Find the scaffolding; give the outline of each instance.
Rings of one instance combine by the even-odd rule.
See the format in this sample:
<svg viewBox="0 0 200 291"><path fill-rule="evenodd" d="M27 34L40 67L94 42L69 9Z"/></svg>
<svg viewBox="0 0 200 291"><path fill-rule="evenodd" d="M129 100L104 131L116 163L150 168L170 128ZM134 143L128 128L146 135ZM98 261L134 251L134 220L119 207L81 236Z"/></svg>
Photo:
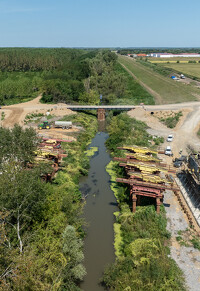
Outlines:
<svg viewBox="0 0 200 291"><path fill-rule="evenodd" d="M156 199L156 207L157 213L160 213L160 206L163 200L164 192L167 189L174 191L179 191L178 187L174 187L173 183L162 177L160 175L164 176L164 174L175 172L174 170L167 168L166 164L162 163L162 161L153 155L158 152L147 148L135 146L125 146L123 147L119 147L117 148L130 151L132 153L126 153L126 158L122 158L116 157L114 159L115 161L124 162L118 165L125 168L126 178L117 178L115 182L121 183L125 183L129 185L130 189L130 195L132 202L132 211L135 212L136 210L136 203L140 206L140 200L141 196L150 197Z"/></svg>

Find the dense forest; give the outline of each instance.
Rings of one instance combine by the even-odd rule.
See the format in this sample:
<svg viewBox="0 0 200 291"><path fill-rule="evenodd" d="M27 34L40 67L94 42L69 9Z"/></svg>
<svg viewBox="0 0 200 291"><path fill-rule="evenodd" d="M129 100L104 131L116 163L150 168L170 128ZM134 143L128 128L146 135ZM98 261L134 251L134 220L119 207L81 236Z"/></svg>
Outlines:
<svg viewBox="0 0 200 291"><path fill-rule="evenodd" d="M31 128L25 130L16 125L12 130L0 128L0 146L1 150L0 161L1 174L0 181L0 290L79 290L78 284L83 278L86 272L82 262L84 257L82 249L82 239L84 235L82 228L83 220L80 216L83 205L78 185L79 177L86 174L89 166L89 162L84 150L96 132L97 122L95 117L80 114L70 117L74 123L85 128L79 133L77 142L62 144L68 155L63 162L62 167L52 183L47 183L41 178L43 174L49 171L46 164L40 163L34 163L34 153L39 141L35 131ZM31 163L35 167L30 167Z"/></svg>
<svg viewBox="0 0 200 291"><path fill-rule="evenodd" d="M122 168L118 166L118 163L111 161L107 168L111 178L111 187L115 194L120 210L119 212L115 213L116 219L114 226L115 234L115 248L116 258L115 262L108 267L105 271L102 280L105 286L111 290L178 290L182 291L186 289L182 272L170 256L170 252L168 247L169 243L170 234L166 229L167 222L164 207L161 207L161 214L157 214L151 200L146 197L141 197L141 206L137 207L136 213L132 213L130 209L129 191L128 187L121 184L116 185L115 181L116 177L123 177L124 173ZM116 148L120 146L134 144L140 146L146 146L150 147L152 138L146 131L147 127L145 123L130 118L127 114L123 113L111 118L108 128L109 137L106 143L111 152L111 156L122 156L123 152Z"/></svg>
<svg viewBox="0 0 200 291"><path fill-rule="evenodd" d="M100 104L100 95L103 96L102 102L106 104L138 104L142 102L146 104L154 104L153 97L148 93L131 77L127 73L117 62L117 55L107 50L88 50L66 49L21 48L0 48L0 101L1 105L14 103L28 100L42 93L42 102L47 103L53 103L62 102L67 103Z"/></svg>

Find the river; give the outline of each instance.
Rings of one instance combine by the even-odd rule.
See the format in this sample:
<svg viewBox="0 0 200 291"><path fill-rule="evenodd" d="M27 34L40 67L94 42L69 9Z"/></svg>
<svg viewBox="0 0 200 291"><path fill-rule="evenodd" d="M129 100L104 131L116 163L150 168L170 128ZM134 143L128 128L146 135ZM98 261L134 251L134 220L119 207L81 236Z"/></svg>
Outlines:
<svg viewBox="0 0 200 291"><path fill-rule="evenodd" d="M114 242L114 234L113 229L114 217L113 213L118 210L116 200L113 193L110 188L110 177L106 171L105 167L109 163L111 159L109 155L106 151L105 142L108 137L108 134L104 132L96 133L96 135L89 146L98 147L98 152L90 159L90 168L88 176L81 179L80 184L80 188L82 195L86 197L86 204L84 210L84 218L88 224L87 233L84 244L84 252L85 258L84 262L87 272L84 280L81 284L81 289L85 291L101 291L105 289L99 283L99 281L102 276L105 266L110 263L114 262L115 258L113 242Z"/></svg>

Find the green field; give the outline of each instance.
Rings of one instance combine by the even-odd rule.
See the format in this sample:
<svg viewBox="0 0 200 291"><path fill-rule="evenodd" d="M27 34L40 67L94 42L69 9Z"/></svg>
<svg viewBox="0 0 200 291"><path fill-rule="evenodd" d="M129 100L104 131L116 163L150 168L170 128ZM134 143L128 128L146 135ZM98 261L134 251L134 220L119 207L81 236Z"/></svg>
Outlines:
<svg viewBox="0 0 200 291"><path fill-rule="evenodd" d="M165 58L159 58L153 57L149 57L147 58L149 62L156 63L176 63L178 61L181 63L188 63L190 61L196 61L196 62L200 61L200 58L196 57L181 57Z"/></svg>
<svg viewBox="0 0 200 291"><path fill-rule="evenodd" d="M173 69L174 70L178 71L186 75L194 76L195 77L200 78L200 63L172 63L169 64L167 63L163 64L162 65L162 66Z"/></svg>
<svg viewBox="0 0 200 291"><path fill-rule="evenodd" d="M135 61L126 57L119 56L119 62L124 65L125 65L127 69L133 73L143 84L149 92L152 90L152 95L154 95L156 104L164 104L177 103L197 100L197 94L199 94L199 90L192 85L187 85L183 83L180 83L162 75L154 71L150 68L141 64L141 63Z"/></svg>

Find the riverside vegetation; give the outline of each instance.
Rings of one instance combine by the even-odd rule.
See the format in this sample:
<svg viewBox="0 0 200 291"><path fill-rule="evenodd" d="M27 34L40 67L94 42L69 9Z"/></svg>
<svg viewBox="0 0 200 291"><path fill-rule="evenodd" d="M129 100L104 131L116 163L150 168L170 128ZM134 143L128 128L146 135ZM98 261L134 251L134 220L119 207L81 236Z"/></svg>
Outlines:
<svg viewBox="0 0 200 291"><path fill-rule="evenodd" d="M169 243L170 234L166 229L167 220L166 219L164 207L161 207L161 213L158 215L155 210L155 206L149 205L151 202L146 198L141 196L141 206L137 207L136 214L130 211L128 187L115 182L116 177L123 176L123 170L119 167L117 162L112 162L108 165L107 169L111 176L111 187L115 195L119 205L120 211L116 213L116 222L114 226L115 234L115 243L116 261L105 270L102 280L105 286L111 290L186 290L185 284L182 272L171 257L168 245ZM118 146L134 144L141 146L151 146L151 137L146 131L147 127L145 123L132 119L123 113L112 118L108 128L109 137L107 141L107 146L110 151L112 156L122 156L123 152L117 149Z"/></svg>
<svg viewBox="0 0 200 291"><path fill-rule="evenodd" d="M88 174L89 160L84 151L97 130L97 121L95 117L82 114L70 116L74 123L83 127L77 138L77 142L62 144L68 155L64 160L61 169L51 184L43 182L40 175L49 170L46 165L37 164L32 168L27 168L28 163L34 162L34 152L39 141L35 131L31 128L23 130L20 126L15 126L12 130L0 128L0 146L1 150L0 159L1 174L0 179L0 228L1 232L0 239L0 290L79 290L78 285L86 273L85 269L82 263L84 256L82 250L82 240L84 236L82 228L83 220L80 216L83 205L79 188L79 176Z"/></svg>

